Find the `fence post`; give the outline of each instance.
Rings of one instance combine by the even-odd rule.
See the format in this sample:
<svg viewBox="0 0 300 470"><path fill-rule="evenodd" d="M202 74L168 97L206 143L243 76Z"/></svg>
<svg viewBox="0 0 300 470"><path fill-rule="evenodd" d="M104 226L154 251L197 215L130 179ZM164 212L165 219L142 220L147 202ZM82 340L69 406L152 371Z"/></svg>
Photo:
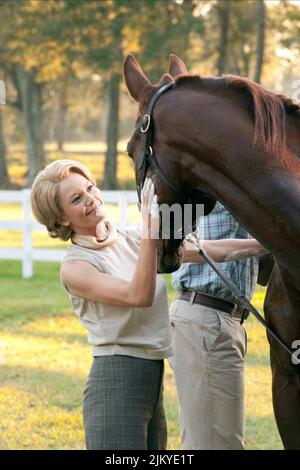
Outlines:
<svg viewBox="0 0 300 470"><path fill-rule="evenodd" d="M30 195L31 189L23 189L22 192L23 197L22 201L23 207L23 248L22 271L22 276L24 279L28 279L32 277L33 273L32 250L32 225L31 212Z"/></svg>
<svg viewBox="0 0 300 470"><path fill-rule="evenodd" d="M128 210L127 201L127 197L126 193L124 194L119 194L118 198L119 212L119 223L121 227L123 227L127 225L127 208Z"/></svg>

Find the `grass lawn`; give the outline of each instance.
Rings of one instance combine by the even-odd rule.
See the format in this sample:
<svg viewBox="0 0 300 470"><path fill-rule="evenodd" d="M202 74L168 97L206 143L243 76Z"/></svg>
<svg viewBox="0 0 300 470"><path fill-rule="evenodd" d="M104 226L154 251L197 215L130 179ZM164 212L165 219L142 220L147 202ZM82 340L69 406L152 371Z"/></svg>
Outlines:
<svg viewBox="0 0 300 470"><path fill-rule="evenodd" d="M81 397L91 362L90 349L87 343L85 331L71 310L68 299L59 284L59 264L35 262L34 277L30 280L22 280L20 276L21 267L18 261L0 261L0 325L1 329L0 350L0 449L84 449L84 438L81 411ZM248 350L246 362L245 387L246 391L246 449L278 449L282 448L272 413L270 384L271 378L268 355L268 348L264 330L254 319L249 319L246 326L248 334ZM178 411L175 387L171 370L167 364L165 383L165 405L168 421L169 436L168 449L179 449ZM258 289L255 296L255 305L261 308L264 294L263 289ZM169 287L170 301L174 294L170 285L170 277L166 276Z"/></svg>

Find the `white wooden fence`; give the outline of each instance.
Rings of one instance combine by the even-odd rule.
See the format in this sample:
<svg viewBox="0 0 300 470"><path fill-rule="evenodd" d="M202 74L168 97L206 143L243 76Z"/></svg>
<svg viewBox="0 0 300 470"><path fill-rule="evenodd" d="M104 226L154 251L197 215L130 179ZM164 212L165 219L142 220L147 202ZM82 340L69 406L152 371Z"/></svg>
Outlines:
<svg viewBox="0 0 300 470"><path fill-rule="evenodd" d="M0 190L0 203L8 203L13 202L22 204L23 212L23 218L21 221L9 220L0 220L0 232L4 230L20 230L23 234L23 248L0 248L0 259L17 260L22 260L22 277L26 279L31 278L33 273L33 261L60 261L64 255L65 250L61 249L37 249L32 247L32 231L42 231L46 232L46 228L38 223L32 218L30 200L30 189L19 190L21 191ZM137 195L135 191L102 191L103 196L106 204L118 204L118 219L116 222L118 226L125 226L127 223L127 212L129 204L133 204L137 202Z"/></svg>

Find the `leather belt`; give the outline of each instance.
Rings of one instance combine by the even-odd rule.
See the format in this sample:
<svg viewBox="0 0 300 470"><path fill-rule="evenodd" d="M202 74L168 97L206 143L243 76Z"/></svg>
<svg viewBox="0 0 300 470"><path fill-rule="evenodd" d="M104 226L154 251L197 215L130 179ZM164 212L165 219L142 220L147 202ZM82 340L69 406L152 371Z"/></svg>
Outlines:
<svg viewBox="0 0 300 470"><path fill-rule="evenodd" d="M189 301L191 305L194 303L202 305L211 308L220 310L231 315L240 319L242 324L249 314L249 310L234 303L208 295L196 291L188 290L184 290L179 292L177 299Z"/></svg>

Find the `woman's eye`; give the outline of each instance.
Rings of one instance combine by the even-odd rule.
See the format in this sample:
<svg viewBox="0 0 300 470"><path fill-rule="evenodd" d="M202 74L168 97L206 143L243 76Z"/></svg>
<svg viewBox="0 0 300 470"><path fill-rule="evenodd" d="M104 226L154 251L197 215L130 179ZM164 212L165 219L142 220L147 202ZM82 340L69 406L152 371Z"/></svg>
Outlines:
<svg viewBox="0 0 300 470"><path fill-rule="evenodd" d="M87 189L89 190L87 191L91 191L94 187L94 185L89 185Z"/></svg>
<svg viewBox="0 0 300 470"><path fill-rule="evenodd" d="M78 196L74 198L72 202L72 203L76 203L80 201L80 196Z"/></svg>

